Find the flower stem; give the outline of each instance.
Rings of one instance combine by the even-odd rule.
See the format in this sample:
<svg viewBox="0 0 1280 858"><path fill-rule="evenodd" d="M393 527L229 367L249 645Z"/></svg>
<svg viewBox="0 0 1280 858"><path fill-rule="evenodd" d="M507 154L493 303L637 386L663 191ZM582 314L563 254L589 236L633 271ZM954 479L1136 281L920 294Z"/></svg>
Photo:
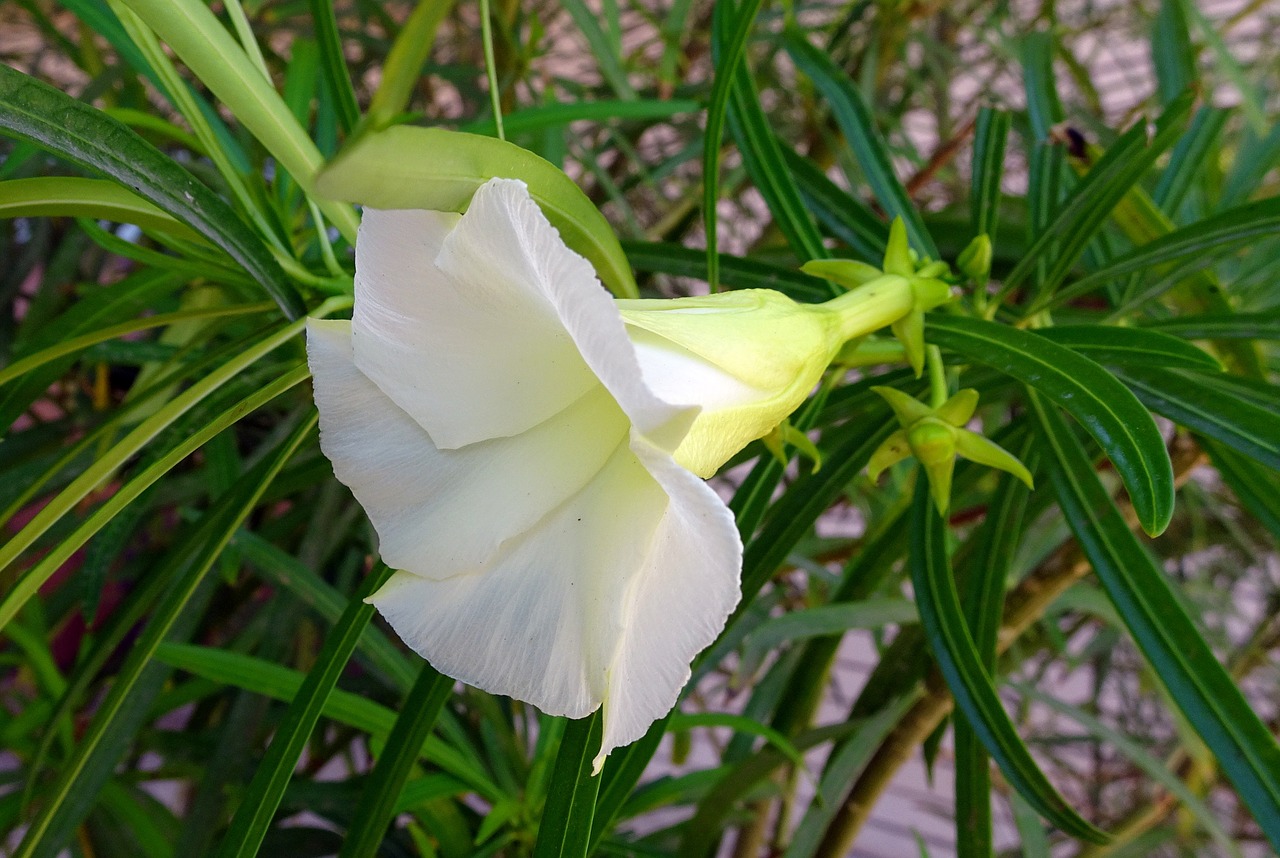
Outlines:
<svg viewBox="0 0 1280 858"><path fill-rule="evenodd" d="M904 277L893 275L884 275L827 302L823 306L839 316L839 334L842 342L871 333L891 324L909 313L915 307L915 297L910 282Z"/></svg>
<svg viewBox="0 0 1280 858"><path fill-rule="evenodd" d="M935 345L927 345L927 353L930 387L930 404L933 409L939 408L947 401L949 394L949 388L946 376L946 369L941 356L940 348Z"/></svg>
<svg viewBox="0 0 1280 858"><path fill-rule="evenodd" d="M492 26L490 15L489 0L480 0L482 32L482 39L488 84L496 131L498 139L505 141L505 137L501 104L501 97L493 47Z"/></svg>

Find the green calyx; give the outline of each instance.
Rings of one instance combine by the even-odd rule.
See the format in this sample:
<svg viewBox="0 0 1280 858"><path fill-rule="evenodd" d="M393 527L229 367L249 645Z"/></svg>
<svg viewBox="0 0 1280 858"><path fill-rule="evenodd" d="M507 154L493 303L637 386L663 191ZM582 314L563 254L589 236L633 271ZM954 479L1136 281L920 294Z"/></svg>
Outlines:
<svg viewBox="0 0 1280 858"><path fill-rule="evenodd" d="M849 339L887 325L903 347L906 357L918 378L922 374L925 356L924 329L924 313L952 299L951 286L943 279L951 273L944 262L926 260L921 265L909 246L905 225L899 217L893 221L881 269L855 260L814 260L802 266L802 271L831 281L851 291L827 304L834 310L850 309ZM865 312L855 320L854 307L866 304L866 295L892 293L893 301L880 301L881 315L877 317ZM878 327L866 329L872 321L879 321Z"/></svg>
<svg viewBox="0 0 1280 858"><path fill-rule="evenodd" d="M1033 480L1029 471L1016 457L985 437L962 427L972 418L978 403L978 393L972 389L961 390L935 409L894 388L874 386L874 391L886 400L902 428L894 432L873 454L868 464L869 475L874 480L887 468L909 457L915 457L921 464L929 481L931 494L941 515L948 510L955 459L959 456L1010 473L1033 489Z"/></svg>

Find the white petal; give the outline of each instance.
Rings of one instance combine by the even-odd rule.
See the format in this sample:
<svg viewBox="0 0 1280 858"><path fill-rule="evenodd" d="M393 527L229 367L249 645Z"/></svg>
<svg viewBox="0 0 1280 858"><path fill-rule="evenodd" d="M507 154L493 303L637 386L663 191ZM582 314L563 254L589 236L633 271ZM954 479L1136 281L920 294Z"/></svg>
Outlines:
<svg viewBox="0 0 1280 858"><path fill-rule="evenodd" d="M671 500L654 530L653 541L633 579L626 604L623 636L611 667L608 690L604 704L604 726L601 751L594 768L598 772L606 754L643 736L653 721L669 712L691 674L690 665L694 657L717 638L740 598L740 577L743 547L731 512L707 484L672 460L670 456L633 437L631 447Z"/></svg>
<svg viewBox="0 0 1280 858"><path fill-rule="evenodd" d="M705 409L716 409L743 406L771 396L773 391L763 391L745 383L722 369L665 338L638 327L627 326L627 333L635 349L642 375L647 387L663 400L675 404L698 405Z"/></svg>
<svg viewBox="0 0 1280 858"><path fill-rule="evenodd" d="M611 397L599 386L561 412L522 435L479 443L460 450L439 451L425 431L355 367L351 347L351 324L346 322L308 320L308 357L314 377L315 399L320 412L321 446L340 480L352 489L380 536L380 552L388 565L432 577L445 577L479 566L502 542L529 529L587 484L627 437L627 420Z"/></svg>
<svg viewBox="0 0 1280 858"><path fill-rule="evenodd" d="M441 671L482 689L524 700L551 714L582 717L605 703L605 752L639 737L654 720L671 708L688 677L691 658L714 639L737 600L741 547L729 512L710 488L671 462L670 457L635 439L641 458L623 443L593 482L533 530L507 544L484 569L444 580L431 580L405 573L397 574L370 599L405 641Z"/></svg>
<svg viewBox="0 0 1280 858"><path fill-rule="evenodd" d="M491 438L515 435L559 412L597 383L543 292L542 277L577 274L576 287L599 292L589 265L579 258L587 273L549 269L530 252L530 240L517 208L487 200L482 187L466 216L424 211L364 211L357 244L356 298L353 324L356 361L362 371L429 432L439 448L452 449Z"/></svg>
<svg viewBox="0 0 1280 858"><path fill-rule="evenodd" d="M551 310L561 333L572 339L576 358L560 357L549 350L511 353L509 371L524 384L536 384L545 377L560 378L562 384L577 383L577 367L586 366L593 380L602 381L640 432L664 448L673 449L685 433L697 409L676 407L661 400L645 387L634 352L614 301L600 284L589 262L569 249L532 199L522 181L493 179L478 190L458 227L447 237L437 262L439 269L474 290L490 289L499 303L513 287L521 290L522 302ZM511 280L511 270L522 272L519 280Z"/></svg>

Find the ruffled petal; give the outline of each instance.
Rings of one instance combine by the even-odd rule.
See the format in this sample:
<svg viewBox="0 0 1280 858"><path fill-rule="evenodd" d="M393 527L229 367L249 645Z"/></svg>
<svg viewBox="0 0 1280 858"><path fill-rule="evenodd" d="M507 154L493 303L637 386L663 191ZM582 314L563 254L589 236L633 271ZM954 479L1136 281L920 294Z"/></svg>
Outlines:
<svg viewBox="0 0 1280 858"><path fill-rule="evenodd" d="M427 431L440 449L454 449L486 439L516 435L562 410L598 383L544 294L544 276L563 276L570 292L602 291L585 261L586 271L547 265L531 254L519 207L482 186L466 215L413 210L364 212L357 243L356 297L353 324L356 363L364 374ZM560 237L543 221L557 243Z"/></svg>
<svg viewBox="0 0 1280 858"><path fill-rule="evenodd" d="M606 755L614 748L628 744L643 736L653 722L670 711L690 676L693 657L715 641L740 598L740 576L743 547L731 512L706 483L673 461L671 457L633 436L631 448L671 501L653 529L653 539L634 578L625 603L623 635L611 667L604 711L602 746L594 768L598 772Z"/></svg>
<svg viewBox="0 0 1280 858"><path fill-rule="evenodd" d="M482 689L530 702L546 713L581 718L605 703L605 752L640 737L652 722L672 708L688 676L691 658L714 639L737 600L741 549L730 513L710 488L672 462L670 457L633 435L639 454L623 443L587 487L529 532L509 542L482 568L440 581L400 572L370 598L401 638L439 670Z"/></svg>
<svg viewBox="0 0 1280 858"><path fill-rule="evenodd" d="M569 249L530 196L523 181L494 179L480 188L457 228L446 239L437 263L442 271L470 290L498 282L498 295L516 286L524 293L536 296L554 315L555 325L570 339L593 379L604 384L640 432L663 448L673 449L687 430L698 409L666 403L646 387L615 302L601 286L589 262ZM527 363L519 368L519 375L561 374L563 362L532 354L513 358ZM510 267L525 273L517 284L510 281ZM501 254L493 252L495 247L504 248Z"/></svg>
<svg viewBox="0 0 1280 858"><path fill-rule="evenodd" d="M441 579L480 566L505 541L529 529L589 483L628 436L628 421L606 391L599 385L558 414L519 436L482 442L459 450L439 450L425 431L355 367L351 346L351 326L349 322L308 320L308 357L314 377L315 399L320 412L321 446L340 480L351 488L379 534L381 555L390 566Z"/></svg>

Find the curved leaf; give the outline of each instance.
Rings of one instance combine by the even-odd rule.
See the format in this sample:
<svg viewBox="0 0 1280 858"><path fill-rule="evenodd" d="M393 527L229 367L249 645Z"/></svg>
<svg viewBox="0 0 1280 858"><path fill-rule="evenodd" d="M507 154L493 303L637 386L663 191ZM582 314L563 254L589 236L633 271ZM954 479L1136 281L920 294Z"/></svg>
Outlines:
<svg viewBox="0 0 1280 858"><path fill-rule="evenodd" d="M1280 747L1214 655L1200 630L1186 613L1163 573L1133 534L1095 474L1089 458L1061 417L1033 392L1029 398L1039 422L1055 494L1071 528L1127 628L1186 719L1206 743L1273 846L1280 849Z"/></svg>
<svg viewBox="0 0 1280 858"><path fill-rule="evenodd" d="M1034 334L997 323L958 317L934 316L928 318L928 340L1005 373L1042 392L1081 423L1106 452L1124 482L1144 530L1154 536L1165 530L1172 516L1174 503L1174 484L1172 468L1164 442L1151 416L1128 388L1098 364L1073 351Z"/></svg>
<svg viewBox="0 0 1280 858"><path fill-rule="evenodd" d="M598 710L585 718L569 720L558 751L545 806L539 826L537 839L533 848L533 858L581 858L586 855L591 839L595 805L601 778L592 774L592 762L600 746L602 719Z"/></svg>
<svg viewBox="0 0 1280 858"><path fill-rule="evenodd" d="M1109 837L1077 814L1051 785L1032 758L1003 707L967 627L946 552L945 525L930 498L927 480L918 480L913 508L911 549L909 555L909 566L922 624L937 662L961 712L1014 789L1038 812L1067 834L1095 843L1106 843Z"/></svg>
<svg viewBox="0 0 1280 858"><path fill-rule="evenodd" d="M1215 384L1214 376L1149 367L1125 369L1120 376L1147 407L1171 420L1217 440L1271 468L1280 470L1280 421L1277 416L1280 405L1280 388L1272 387L1274 394L1268 407L1237 395L1228 386Z"/></svg>
<svg viewBox="0 0 1280 858"><path fill-rule="evenodd" d="M906 225L911 245L925 255L937 259L938 251L919 214L896 175L882 137L864 100L844 71L839 68L827 54L814 47L802 32L789 29L783 38L786 50L801 71L811 79L830 105L832 113L877 199L890 218L901 217Z"/></svg>
<svg viewBox="0 0 1280 858"><path fill-rule="evenodd" d="M493 177L517 178L527 183L530 193L569 246L593 263L602 281L619 297L639 297L629 264L609 223L576 184L554 165L527 150L498 139L435 128L397 126L364 134L339 153L316 177L317 194L382 209L417 209L464 212L476 190Z"/></svg>
<svg viewBox="0 0 1280 858"><path fill-rule="evenodd" d="M0 63L0 127L74 163L109 176L221 247L264 288L290 320L306 314L304 304L262 241L223 200L168 157L120 122L44 83Z"/></svg>
<svg viewBox="0 0 1280 858"><path fill-rule="evenodd" d="M311 191L313 177L322 164L322 158L315 144L298 123L271 84L255 67L239 43L229 34L202 0L120 0L140 17L176 54L304 189ZM348 241L354 243L358 223L354 212L348 207L321 201L321 209Z"/></svg>
<svg viewBox="0 0 1280 858"><path fill-rule="evenodd" d="M1280 340L1280 313L1272 312L1234 313L1190 315L1149 323L1147 327L1186 338L1211 340L1224 339L1261 339Z"/></svg>
<svg viewBox="0 0 1280 858"><path fill-rule="evenodd" d="M1178 368L1215 371L1221 369L1221 364L1212 356L1181 338L1150 329L1104 325L1063 325L1037 329L1036 334L1079 352L1100 363L1147 367Z"/></svg>
<svg viewBox="0 0 1280 858"><path fill-rule="evenodd" d="M1144 244L1132 252L1077 280L1061 293L1060 298L1079 295L1106 282L1134 273L1148 271L1159 266L1200 258L1207 266L1222 253L1275 235L1280 228L1280 197L1271 197L1224 211L1168 233Z"/></svg>
<svg viewBox="0 0 1280 858"><path fill-rule="evenodd" d="M0 184L0 218L15 217L60 216L86 217L136 225L186 239L198 238L198 234L185 224L113 181L78 177L52 176L12 180Z"/></svg>
<svg viewBox="0 0 1280 858"><path fill-rule="evenodd" d="M364 580L338 621L325 637L323 646L314 665L294 697L251 781L243 795L217 852L218 856L256 856L304 748L334 688L374 611L373 605L364 601L391 575L391 570L380 563Z"/></svg>
<svg viewBox="0 0 1280 858"><path fill-rule="evenodd" d="M432 730L444 704L453 690L454 680L439 673L429 664L424 662L417 680L408 695L392 730L361 793L340 853L340 858L371 858L377 854L378 848L393 819L400 794L419 752Z"/></svg>

